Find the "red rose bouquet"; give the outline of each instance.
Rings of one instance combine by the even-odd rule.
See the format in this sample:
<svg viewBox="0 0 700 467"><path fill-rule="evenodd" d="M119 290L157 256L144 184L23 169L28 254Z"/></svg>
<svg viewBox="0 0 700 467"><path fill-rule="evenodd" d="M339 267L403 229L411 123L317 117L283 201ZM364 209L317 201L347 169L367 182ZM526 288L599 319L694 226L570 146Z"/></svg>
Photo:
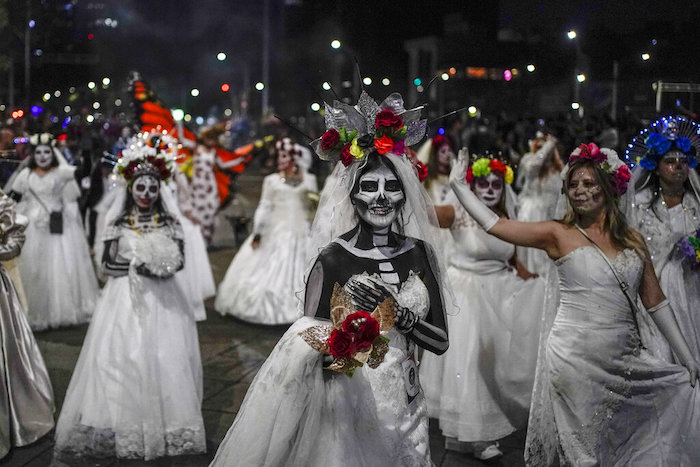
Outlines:
<svg viewBox="0 0 700 467"><path fill-rule="evenodd" d="M355 311L349 297L341 286L335 284L331 300L331 325L311 327L300 333L303 339L313 348L323 354L331 355L334 359L328 369L343 373L351 377L356 369L366 364L371 368L377 368L383 361L388 349L388 339L382 335L386 333L393 328L395 303L392 297L387 298L371 313L364 311Z"/></svg>

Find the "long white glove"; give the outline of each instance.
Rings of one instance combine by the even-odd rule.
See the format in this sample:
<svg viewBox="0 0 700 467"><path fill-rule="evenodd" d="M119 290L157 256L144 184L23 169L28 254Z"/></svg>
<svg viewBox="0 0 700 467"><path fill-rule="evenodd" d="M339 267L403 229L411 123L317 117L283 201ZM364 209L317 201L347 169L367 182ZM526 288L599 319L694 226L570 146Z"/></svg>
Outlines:
<svg viewBox="0 0 700 467"><path fill-rule="evenodd" d="M481 202L471 189L469 185L466 181L466 174L468 167L468 149L462 148L459 152L458 158L450 173L450 184L459 201L474 220L488 232L499 220L499 216L488 207Z"/></svg>
<svg viewBox="0 0 700 467"><path fill-rule="evenodd" d="M699 374L700 369L682 333L667 299L651 308L647 309L647 311L670 344L676 356L682 365L687 368L690 374L691 385L694 387Z"/></svg>

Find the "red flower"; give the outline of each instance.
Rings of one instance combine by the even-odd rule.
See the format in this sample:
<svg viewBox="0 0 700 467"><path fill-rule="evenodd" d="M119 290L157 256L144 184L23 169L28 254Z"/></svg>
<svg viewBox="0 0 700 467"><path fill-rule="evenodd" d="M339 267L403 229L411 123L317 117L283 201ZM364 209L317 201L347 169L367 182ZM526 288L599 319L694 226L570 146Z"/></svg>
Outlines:
<svg viewBox="0 0 700 467"><path fill-rule="evenodd" d="M420 161L417 161L415 165L418 173L419 181L422 182L427 178L428 174L428 170L427 166Z"/></svg>
<svg viewBox="0 0 700 467"><path fill-rule="evenodd" d="M354 157L350 152L351 143L347 143L343 148L343 149L340 156L340 160L343 164L346 168L347 167L353 162L354 158Z"/></svg>
<svg viewBox="0 0 700 467"><path fill-rule="evenodd" d="M489 164L489 168L490 167L492 171L499 172L501 176L504 176L506 171L506 164L501 161L494 159L492 159Z"/></svg>
<svg viewBox="0 0 700 467"><path fill-rule="evenodd" d="M340 140L340 136L339 132L335 129L330 129L322 135L321 142L321 148L324 150L328 150L333 148Z"/></svg>
<svg viewBox="0 0 700 467"><path fill-rule="evenodd" d="M374 144L376 148L378 153L383 155L393 150L394 145L394 141L390 137L386 136L382 136L381 138L374 140Z"/></svg>
<svg viewBox="0 0 700 467"><path fill-rule="evenodd" d="M404 154L405 150L405 144L403 140L396 140L398 141L394 141L394 144L391 152L398 155Z"/></svg>
<svg viewBox="0 0 700 467"><path fill-rule="evenodd" d="M375 120L375 127L385 127L392 128L397 130L403 128L403 120L392 111L390 110L383 110L378 113Z"/></svg>
<svg viewBox="0 0 700 467"><path fill-rule="evenodd" d="M332 356L338 358L349 358L355 353L356 347L353 334L340 329L334 329L328 339L329 351Z"/></svg>
<svg viewBox="0 0 700 467"><path fill-rule="evenodd" d="M358 351L364 351L368 349L379 334L379 324L377 320L371 317L370 313L363 311L358 311L346 317L342 325L344 331L353 335L355 345Z"/></svg>
<svg viewBox="0 0 700 467"><path fill-rule="evenodd" d="M439 150L443 145L449 145L451 148L451 144L447 137L446 137L442 135L436 135L436 136L432 138L432 142L431 143L432 145L435 150Z"/></svg>
<svg viewBox="0 0 700 467"><path fill-rule="evenodd" d="M626 165L621 165L612 177L611 182L612 186L617 195L620 196L626 193L631 176L629 169Z"/></svg>
<svg viewBox="0 0 700 467"><path fill-rule="evenodd" d="M469 184L471 184L473 180L473 174L472 169L473 168L469 167L466 173L466 182Z"/></svg>

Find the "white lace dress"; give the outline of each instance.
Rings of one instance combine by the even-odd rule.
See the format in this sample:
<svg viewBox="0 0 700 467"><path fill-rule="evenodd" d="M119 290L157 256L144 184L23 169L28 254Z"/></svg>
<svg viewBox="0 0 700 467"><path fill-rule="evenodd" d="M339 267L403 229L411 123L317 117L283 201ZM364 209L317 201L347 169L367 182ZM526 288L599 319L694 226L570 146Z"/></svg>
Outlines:
<svg viewBox="0 0 700 467"><path fill-rule="evenodd" d="M314 325L327 324L325 320L303 317L294 323L280 340L251 385L235 421L220 446L212 465L224 467L235 465L248 466L343 467L347 466L368 467L380 466L419 467L432 465L429 446L427 408L421 392L409 404L404 376L404 365L414 353L415 345L395 329L388 334L390 348L383 363L376 369L360 368L352 378L322 368L322 357L299 336L300 332ZM428 291L418 276L411 274L395 296L398 303L424 318L429 310ZM395 286L384 284L388 288L396 290Z"/></svg>
<svg viewBox="0 0 700 467"><path fill-rule="evenodd" d="M534 393L525 456L528 464L534 466L557 465L558 461L565 465L588 466L695 466L700 458L700 386L691 387L687 370L682 366L667 363L651 355L640 347L640 339L627 301L608 265L594 247L586 246L575 250L556 261L560 279L561 303L547 342L540 390ZM636 291L641 280L643 264L634 251L628 249L618 254L612 263L619 273Z"/></svg>
<svg viewBox="0 0 700 467"><path fill-rule="evenodd" d="M201 453L206 451L204 426L201 412L202 390L202 367L194 314L177 276L165 279L158 279L136 274L131 263L129 275L110 277L99 301L68 388L56 430L56 454L67 459L86 456L153 459L157 457ZM126 227L109 227L105 239L118 239L118 261L129 263L137 252L154 249L155 237L148 239L149 233L141 235ZM169 226L158 229L169 236L182 238L182 233ZM159 242L164 242L161 234Z"/></svg>
<svg viewBox="0 0 700 467"><path fill-rule="evenodd" d="M518 220L528 222L548 221L555 218L557 204L561 193L562 181L558 172L551 173L542 178L538 176L546 155L542 150L535 153L528 153L521 159L519 167L519 177L522 181L522 189L518 197L519 203ZM543 250L518 246L517 251L518 257L528 270L542 275L547 274L552 267L551 261Z"/></svg>
<svg viewBox="0 0 700 467"><path fill-rule="evenodd" d="M16 210L31 220L26 232L26 241L18 263L23 286L27 289L28 315L30 325L34 331L63 326L79 324L89 321L94 309L99 289L75 196L65 196L66 190L79 190L73 177L75 166L60 165L43 176L25 168L13 183L12 190L23 195ZM49 233L49 211L59 211L63 212L63 234L53 234Z"/></svg>
<svg viewBox="0 0 700 467"><path fill-rule="evenodd" d="M219 285L214 308L223 315L231 315L249 322L265 324L288 324L300 317L297 295L304 289L304 273L307 267L310 221L309 207L306 200L308 192L317 192L316 177L305 172L301 183L295 185L287 184L278 172L264 177L260 203L256 211L254 232L245 241L231 263L223 280ZM252 249L252 241L256 233L262 234L258 249Z"/></svg>
<svg viewBox="0 0 700 467"><path fill-rule="evenodd" d="M680 239L694 234L700 227L700 204L693 194L687 192L681 204L668 209L661 197L654 201L653 192L649 187L636 193L635 200L628 217L633 226L644 236L662 289L670 301L671 307L685 339L689 345L696 359L700 361L700 316L696 313L700 308L700 271L691 269L685 262L677 246ZM674 361L669 345L663 338L655 338L658 333L655 326L649 326L651 337L641 336L648 346L652 346L656 354L670 361ZM649 320L644 315L645 323Z"/></svg>
<svg viewBox="0 0 700 467"><path fill-rule="evenodd" d="M521 280L507 263L515 253L515 246L486 233L452 196L451 200L455 210L455 220L451 230L454 245L449 264L447 275L455 295L458 310L448 316L450 347L442 357L426 352L421 363L420 371L431 417L439 418L441 431L445 436L471 442L496 440L526 426L536 365L540 323L543 310L544 281L540 279Z"/></svg>

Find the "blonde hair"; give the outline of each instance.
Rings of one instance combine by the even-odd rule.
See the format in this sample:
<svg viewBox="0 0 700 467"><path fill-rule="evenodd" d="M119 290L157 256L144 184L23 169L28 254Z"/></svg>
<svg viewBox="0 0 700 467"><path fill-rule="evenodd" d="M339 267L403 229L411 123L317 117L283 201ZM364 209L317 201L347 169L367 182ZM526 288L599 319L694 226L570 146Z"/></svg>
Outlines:
<svg viewBox="0 0 700 467"><path fill-rule="evenodd" d="M609 176L599 165L587 160L578 159L570 165L564 181L564 189L567 200L567 213L560 222L566 225L572 226L577 224L579 215L574 211L568 191L572 175L575 169L586 167L591 169L597 182L601 188L604 198L605 219L603 225L604 231L609 234L613 245L621 249L631 248L644 260L649 258L646 245L642 237L628 225L626 218L619 207L618 198L614 193Z"/></svg>

